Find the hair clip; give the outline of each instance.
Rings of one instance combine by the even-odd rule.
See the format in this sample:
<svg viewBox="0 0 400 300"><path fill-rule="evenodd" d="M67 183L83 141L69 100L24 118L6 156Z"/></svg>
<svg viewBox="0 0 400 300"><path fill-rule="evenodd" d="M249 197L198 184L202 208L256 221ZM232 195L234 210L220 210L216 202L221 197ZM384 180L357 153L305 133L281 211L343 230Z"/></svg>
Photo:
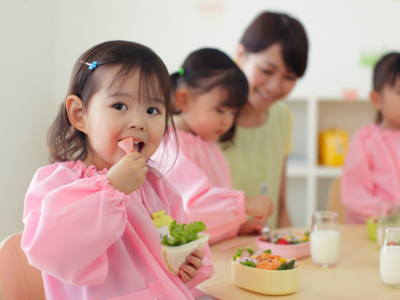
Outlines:
<svg viewBox="0 0 400 300"><path fill-rule="evenodd" d="M81 63L88 65L90 67L87 69L92 70L97 67L97 64L99 64L95 61L94 61L91 63L89 63L81 61Z"/></svg>
<svg viewBox="0 0 400 300"><path fill-rule="evenodd" d="M184 76L185 72L184 68L182 67L178 70L178 74L181 76Z"/></svg>

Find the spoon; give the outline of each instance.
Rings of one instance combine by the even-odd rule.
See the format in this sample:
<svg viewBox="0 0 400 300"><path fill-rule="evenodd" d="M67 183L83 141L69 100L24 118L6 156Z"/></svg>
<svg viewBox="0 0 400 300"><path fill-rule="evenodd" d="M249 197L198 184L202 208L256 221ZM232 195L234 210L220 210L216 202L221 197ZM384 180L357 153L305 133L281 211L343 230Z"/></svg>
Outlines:
<svg viewBox="0 0 400 300"><path fill-rule="evenodd" d="M265 241L269 241L270 239L271 234L271 230L266 220L265 223L261 233L262 239ZM261 195L268 195L268 187L266 183L263 183L261 186Z"/></svg>

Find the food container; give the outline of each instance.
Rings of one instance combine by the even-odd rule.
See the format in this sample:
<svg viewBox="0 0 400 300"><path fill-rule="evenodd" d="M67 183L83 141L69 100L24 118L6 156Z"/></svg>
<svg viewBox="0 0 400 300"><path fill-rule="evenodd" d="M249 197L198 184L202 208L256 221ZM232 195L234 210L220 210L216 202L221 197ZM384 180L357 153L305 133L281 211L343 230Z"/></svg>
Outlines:
<svg viewBox="0 0 400 300"><path fill-rule="evenodd" d="M297 267L290 270L266 270L253 268L242 265L231 260L232 279L236 285L244 289L267 295L284 295L293 293L299 289L300 285L301 264L299 262Z"/></svg>
<svg viewBox="0 0 400 300"><path fill-rule="evenodd" d="M258 236L256 240L258 249L266 250L270 249L273 253L278 253L283 257L292 258L296 258L298 259L310 256L310 242L304 242L297 244L277 244L264 241L261 238L261 236Z"/></svg>
<svg viewBox="0 0 400 300"><path fill-rule="evenodd" d="M377 237L377 222L376 217L371 217L366 220L367 230L368 238L371 240L376 241Z"/></svg>

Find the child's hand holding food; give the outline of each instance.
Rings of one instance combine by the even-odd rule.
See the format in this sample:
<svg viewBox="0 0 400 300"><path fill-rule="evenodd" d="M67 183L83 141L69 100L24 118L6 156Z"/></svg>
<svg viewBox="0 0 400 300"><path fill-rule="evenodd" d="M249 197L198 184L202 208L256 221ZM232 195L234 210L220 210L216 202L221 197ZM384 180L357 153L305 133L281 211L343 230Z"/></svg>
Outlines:
<svg viewBox="0 0 400 300"><path fill-rule="evenodd" d="M186 283L192 280L196 277L199 270L203 265L204 254L200 250L207 242L210 234L202 234L201 232L206 230L206 227L204 223L200 221L199 222L195 221L189 224L179 223L173 221L169 227L169 231L171 238L167 236L164 236L161 242L162 246L162 258L168 271L175 275L179 275L182 281Z"/></svg>
<svg viewBox="0 0 400 300"><path fill-rule="evenodd" d="M145 180L148 169L146 165L146 160L142 157L138 151L133 151L133 145L130 153L124 148L119 144L120 147L124 149L128 153L124 157L111 167L106 176L110 184L116 189L126 194L130 194L141 187ZM126 139L122 141L131 140L131 139Z"/></svg>
<svg viewBox="0 0 400 300"><path fill-rule="evenodd" d="M191 255L187 256L186 259L185 263L181 265L179 272L179 275L183 283L187 283L194 279L196 277L199 270L203 265L202 261L204 257L204 253L199 250L195 249L191 254Z"/></svg>

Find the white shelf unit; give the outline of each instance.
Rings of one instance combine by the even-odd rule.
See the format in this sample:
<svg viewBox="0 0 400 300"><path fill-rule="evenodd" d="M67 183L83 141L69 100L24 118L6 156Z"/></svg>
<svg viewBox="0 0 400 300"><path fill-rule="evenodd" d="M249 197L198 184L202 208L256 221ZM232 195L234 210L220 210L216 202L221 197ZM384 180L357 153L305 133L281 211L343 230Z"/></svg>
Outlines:
<svg viewBox="0 0 400 300"><path fill-rule="evenodd" d="M334 127L338 127L347 131L351 137L358 128L365 124L373 123L375 115L375 110L367 99L359 99L349 102L339 98L319 97L300 97L285 100L291 109L293 114L293 129L292 133L293 149L288 159L287 172L287 204L293 225L298 226L309 226L311 223L312 212L319 210L326 210L329 190L332 180L342 175L342 167L331 167L318 165L318 136L320 131Z"/></svg>

